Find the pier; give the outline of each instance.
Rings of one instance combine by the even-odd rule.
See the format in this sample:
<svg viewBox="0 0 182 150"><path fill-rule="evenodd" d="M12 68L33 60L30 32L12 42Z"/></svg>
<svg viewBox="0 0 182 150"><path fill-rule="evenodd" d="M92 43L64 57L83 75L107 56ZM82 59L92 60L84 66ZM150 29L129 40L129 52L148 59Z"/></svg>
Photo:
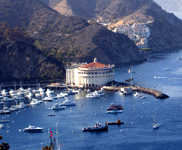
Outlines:
<svg viewBox="0 0 182 150"><path fill-rule="evenodd" d="M126 87L131 87L133 91L133 92L137 92L149 94L154 96L155 98L162 99L168 98L169 96L165 94L160 91L158 91L156 90L143 87L135 86L128 86ZM112 91L118 91L122 88L120 87L107 86L103 86L104 91L105 90Z"/></svg>

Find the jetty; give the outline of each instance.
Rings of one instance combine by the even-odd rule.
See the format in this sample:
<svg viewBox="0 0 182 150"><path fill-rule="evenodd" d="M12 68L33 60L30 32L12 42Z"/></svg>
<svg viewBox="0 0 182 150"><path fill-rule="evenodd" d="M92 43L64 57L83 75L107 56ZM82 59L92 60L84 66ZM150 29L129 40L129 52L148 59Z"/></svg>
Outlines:
<svg viewBox="0 0 182 150"><path fill-rule="evenodd" d="M155 98L162 99L168 98L169 96L160 91L148 88L136 86L126 86L132 88L133 93L134 92L137 92L149 94L154 96ZM106 86L103 86L104 91L105 90L112 91L120 91L121 89L121 87Z"/></svg>

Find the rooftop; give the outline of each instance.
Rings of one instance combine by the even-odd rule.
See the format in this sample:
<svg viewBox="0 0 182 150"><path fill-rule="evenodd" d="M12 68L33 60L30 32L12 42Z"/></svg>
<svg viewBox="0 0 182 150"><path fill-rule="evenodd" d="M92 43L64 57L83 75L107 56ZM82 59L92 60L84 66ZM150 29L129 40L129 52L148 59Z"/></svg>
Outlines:
<svg viewBox="0 0 182 150"><path fill-rule="evenodd" d="M80 67L78 68L106 68L110 67L110 65L106 65L101 63L96 62L92 62L92 63L87 64Z"/></svg>

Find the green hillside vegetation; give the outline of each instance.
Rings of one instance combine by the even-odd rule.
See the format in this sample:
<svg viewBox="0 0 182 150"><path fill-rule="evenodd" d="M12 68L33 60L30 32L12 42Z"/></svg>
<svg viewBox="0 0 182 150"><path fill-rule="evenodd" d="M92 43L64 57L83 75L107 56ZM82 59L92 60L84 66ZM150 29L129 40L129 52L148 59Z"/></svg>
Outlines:
<svg viewBox="0 0 182 150"><path fill-rule="evenodd" d="M0 27L0 55L1 53L0 60L1 64L0 65L0 81L5 81L22 80L22 79L31 81L36 79L43 80L59 80L63 79L64 73L65 75L64 65L62 61L62 58L57 55L51 55L51 52L45 53L34 46L34 39L29 36L28 32L23 29L18 27L12 28L5 23L1 23L3 24Z"/></svg>

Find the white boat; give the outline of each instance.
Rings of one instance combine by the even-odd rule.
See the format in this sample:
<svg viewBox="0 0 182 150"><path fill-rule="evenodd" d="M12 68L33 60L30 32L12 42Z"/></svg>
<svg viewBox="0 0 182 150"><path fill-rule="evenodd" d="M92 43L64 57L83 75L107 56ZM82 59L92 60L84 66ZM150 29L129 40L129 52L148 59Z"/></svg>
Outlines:
<svg viewBox="0 0 182 150"><path fill-rule="evenodd" d="M55 103L51 109L56 110L61 110L65 109L65 106L61 106L61 104Z"/></svg>
<svg viewBox="0 0 182 150"><path fill-rule="evenodd" d="M30 103L30 105L34 106L32 105L38 105L43 102L42 100L38 100L36 99L34 97Z"/></svg>
<svg viewBox="0 0 182 150"><path fill-rule="evenodd" d="M145 99L146 98L145 95L144 95L141 93L135 92L134 95L136 97L140 97L138 98Z"/></svg>
<svg viewBox="0 0 182 150"><path fill-rule="evenodd" d="M64 102L59 105L63 106L75 106L76 104L77 103L70 101L72 100L68 100L67 97L65 101L62 101Z"/></svg>
<svg viewBox="0 0 182 150"><path fill-rule="evenodd" d="M3 89L1 92L2 96L7 96L8 94L9 93L5 90L7 89Z"/></svg>
<svg viewBox="0 0 182 150"><path fill-rule="evenodd" d="M69 89L66 91L68 95L72 95L75 94L72 89Z"/></svg>
<svg viewBox="0 0 182 150"><path fill-rule="evenodd" d="M161 126L155 122L155 115L154 113L153 124L153 129L157 129Z"/></svg>
<svg viewBox="0 0 182 150"><path fill-rule="evenodd" d="M43 128L42 127L38 127L29 125L30 126L26 128L22 131L27 132L42 132L43 130Z"/></svg>
<svg viewBox="0 0 182 150"><path fill-rule="evenodd" d="M169 69L171 68L165 68L162 70L167 71L171 70Z"/></svg>
<svg viewBox="0 0 182 150"><path fill-rule="evenodd" d="M56 97L59 98L64 98L65 96L61 93L58 94L58 92Z"/></svg>
<svg viewBox="0 0 182 150"><path fill-rule="evenodd" d="M12 112L18 110L19 108L14 105L11 105L10 110Z"/></svg>
<svg viewBox="0 0 182 150"><path fill-rule="evenodd" d="M90 93L88 93L86 96L86 98L99 98L101 96L96 94Z"/></svg>
<svg viewBox="0 0 182 150"><path fill-rule="evenodd" d="M2 129L6 127L2 124L0 124L0 129Z"/></svg>
<svg viewBox="0 0 182 150"><path fill-rule="evenodd" d="M19 90L17 93L18 96L24 96L24 91Z"/></svg>
<svg viewBox="0 0 182 150"><path fill-rule="evenodd" d="M72 92L74 94L78 94L79 91L75 89L73 89Z"/></svg>
<svg viewBox="0 0 182 150"><path fill-rule="evenodd" d="M40 93L44 93L44 91L46 90L41 87L40 86L38 90Z"/></svg>
<svg viewBox="0 0 182 150"><path fill-rule="evenodd" d="M2 101L7 102L12 102L13 100L12 99L8 97L4 97L2 100Z"/></svg>
<svg viewBox="0 0 182 150"><path fill-rule="evenodd" d="M67 93L63 93L62 91L61 95L64 95L62 96L67 97L69 95Z"/></svg>
<svg viewBox="0 0 182 150"><path fill-rule="evenodd" d="M112 110L107 110L106 113L109 114L113 114L122 113L122 110L114 109Z"/></svg>
<svg viewBox="0 0 182 150"><path fill-rule="evenodd" d="M132 92L132 88L128 87L123 87L125 88L121 88L119 92L120 95L128 95L132 94L133 90Z"/></svg>
<svg viewBox="0 0 182 150"><path fill-rule="evenodd" d="M47 89L45 93L49 96L49 95L54 94L54 91L53 91L49 89Z"/></svg>
<svg viewBox="0 0 182 150"><path fill-rule="evenodd" d="M9 92L10 96L18 95L16 93L13 89L12 89L11 88Z"/></svg>
<svg viewBox="0 0 182 150"><path fill-rule="evenodd" d="M32 92L29 92L26 97L30 98L29 99L33 98L33 96L34 96Z"/></svg>
<svg viewBox="0 0 182 150"><path fill-rule="evenodd" d="M28 106L28 104L27 106L24 102L20 102L19 105L16 106L20 109L22 109Z"/></svg>
<svg viewBox="0 0 182 150"><path fill-rule="evenodd" d="M9 120L6 119L6 115L5 113L5 117L2 118L2 120L0 120L0 123L9 123Z"/></svg>
<svg viewBox="0 0 182 150"><path fill-rule="evenodd" d="M53 97L52 97L49 96L45 97L41 100L46 101L51 101L49 102L53 101Z"/></svg>
<svg viewBox="0 0 182 150"><path fill-rule="evenodd" d="M21 101L22 97L21 97L17 95L13 96L12 100L15 101Z"/></svg>

